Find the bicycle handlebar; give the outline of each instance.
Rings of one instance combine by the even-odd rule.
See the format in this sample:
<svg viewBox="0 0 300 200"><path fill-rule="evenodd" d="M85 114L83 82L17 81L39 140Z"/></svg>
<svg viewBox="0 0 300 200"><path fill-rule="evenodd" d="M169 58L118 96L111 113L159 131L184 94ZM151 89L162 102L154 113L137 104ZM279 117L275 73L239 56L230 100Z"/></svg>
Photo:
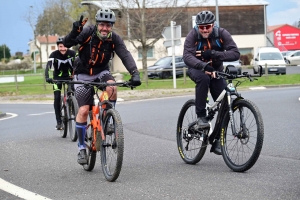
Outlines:
<svg viewBox="0 0 300 200"><path fill-rule="evenodd" d="M226 79L233 79L242 78L244 77L250 79L252 81L253 81L252 77L261 77L262 75L262 69L260 66L259 73L260 74L249 74L248 72L244 72L240 75L235 74L231 74L223 72L220 72L216 71L216 75L217 79L219 77Z"/></svg>
<svg viewBox="0 0 300 200"><path fill-rule="evenodd" d="M101 88L108 86L113 86L124 87L128 87L132 89L136 87L131 84L131 81L117 82L112 83L108 82L96 82L84 81L80 81L64 80L53 80L54 83L58 83L61 82L59 83L76 84L80 84L92 86L97 86Z"/></svg>

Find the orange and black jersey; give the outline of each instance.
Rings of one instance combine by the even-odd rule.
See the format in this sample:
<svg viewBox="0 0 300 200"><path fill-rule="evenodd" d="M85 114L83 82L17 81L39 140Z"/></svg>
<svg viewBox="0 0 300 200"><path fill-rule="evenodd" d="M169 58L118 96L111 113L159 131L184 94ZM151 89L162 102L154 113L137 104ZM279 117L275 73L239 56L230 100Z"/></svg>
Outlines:
<svg viewBox="0 0 300 200"><path fill-rule="evenodd" d="M111 32L109 37L103 41L95 34L96 28L93 24L83 29L81 33L76 32L72 30L64 39L64 46L69 47L79 44L81 45L79 49L79 55L81 63L76 69L76 74L85 74L94 75L99 73L104 70L109 70L108 62L112 57L114 51L117 54L130 74L137 69L136 64L131 54L127 49L121 37L114 32Z"/></svg>

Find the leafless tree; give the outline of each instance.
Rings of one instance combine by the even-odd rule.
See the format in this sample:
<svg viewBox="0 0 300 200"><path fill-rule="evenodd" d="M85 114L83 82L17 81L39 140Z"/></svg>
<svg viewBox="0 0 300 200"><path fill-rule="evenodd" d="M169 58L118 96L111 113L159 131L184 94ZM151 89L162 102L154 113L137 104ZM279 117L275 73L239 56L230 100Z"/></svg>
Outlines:
<svg viewBox="0 0 300 200"><path fill-rule="evenodd" d="M36 24L35 24L37 17L38 14L37 9L36 7L30 6L28 9L28 10L24 15L23 17L26 22L28 23L31 28L32 29L34 38L33 37L34 44L39 51L40 61L40 66L42 66L42 53L41 48L38 44L37 41L37 37L38 35L36 29ZM34 51L33 53L35 53Z"/></svg>
<svg viewBox="0 0 300 200"><path fill-rule="evenodd" d="M125 0L116 0L111 4L120 12L116 14L118 15L120 21L116 26L123 35L124 39L127 39L142 56L142 63L144 75L144 79L147 83L147 51L154 46L156 42L162 38L161 34L164 27L169 26L171 21L175 21L177 20L185 24L187 20L184 10L192 3L196 2L192 0ZM197 2L198 6L199 5L206 0L201 0Z"/></svg>
<svg viewBox="0 0 300 200"><path fill-rule="evenodd" d="M46 36L46 41L47 49L46 47L47 56L49 56L48 47L49 39L48 41L48 36L58 34L56 35L62 36L67 34L72 23L72 19L68 13L68 9L70 5L70 4L69 0L45 0L44 3L43 9L43 13L38 16L37 24L36 26L36 30L37 34Z"/></svg>

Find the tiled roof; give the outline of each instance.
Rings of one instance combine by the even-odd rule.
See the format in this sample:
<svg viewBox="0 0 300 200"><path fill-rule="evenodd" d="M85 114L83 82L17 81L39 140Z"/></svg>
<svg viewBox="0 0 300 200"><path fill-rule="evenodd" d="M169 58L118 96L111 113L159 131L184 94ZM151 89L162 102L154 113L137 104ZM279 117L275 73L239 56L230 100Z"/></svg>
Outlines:
<svg viewBox="0 0 300 200"><path fill-rule="evenodd" d="M49 35L48 38L48 42L49 44L53 43L57 43L56 42L59 36L57 35ZM48 43L47 42L47 40L46 36L39 36L41 35L37 36L37 40L42 44Z"/></svg>

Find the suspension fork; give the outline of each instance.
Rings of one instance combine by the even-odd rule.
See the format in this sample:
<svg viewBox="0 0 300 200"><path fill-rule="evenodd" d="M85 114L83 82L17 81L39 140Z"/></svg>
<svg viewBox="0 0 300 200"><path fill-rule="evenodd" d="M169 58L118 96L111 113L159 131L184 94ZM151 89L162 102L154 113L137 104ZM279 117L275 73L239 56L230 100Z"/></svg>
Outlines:
<svg viewBox="0 0 300 200"><path fill-rule="evenodd" d="M238 98L233 101L232 100L231 96L233 93L233 92L227 91L227 98L229 114L230 122L232 130L232 132L234 136L238 135L238 132L236 130L235 121L233 113L234 109L233 111L232 105L234 105L234 102L242 98L242 96L241 98L238 94L237 95L234 91L235 96L236 94ZM240 120L241 124L240 124L242 127L244 131L245 126L244 119L244 115L243 108L238 108L240 113Z"/></svg>

